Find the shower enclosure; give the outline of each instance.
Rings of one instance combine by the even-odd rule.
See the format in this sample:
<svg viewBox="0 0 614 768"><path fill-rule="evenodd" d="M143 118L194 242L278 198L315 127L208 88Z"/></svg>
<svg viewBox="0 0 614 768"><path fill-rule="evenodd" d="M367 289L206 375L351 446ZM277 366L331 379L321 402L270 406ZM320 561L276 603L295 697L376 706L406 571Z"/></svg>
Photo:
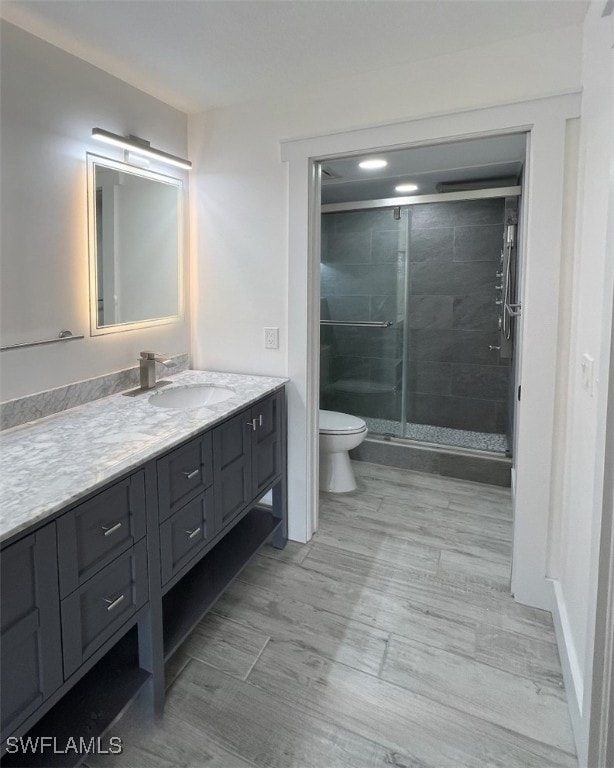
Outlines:
<svg viewBox="0 0 614 768"><path fill-rule="evenodd" d="M321 407L360 416L366 421L371 435L502 453L510 452L514 399L512 395L513 322L518 310L515 294L515 241L519 187L323 206L321 233Z"/></svg>

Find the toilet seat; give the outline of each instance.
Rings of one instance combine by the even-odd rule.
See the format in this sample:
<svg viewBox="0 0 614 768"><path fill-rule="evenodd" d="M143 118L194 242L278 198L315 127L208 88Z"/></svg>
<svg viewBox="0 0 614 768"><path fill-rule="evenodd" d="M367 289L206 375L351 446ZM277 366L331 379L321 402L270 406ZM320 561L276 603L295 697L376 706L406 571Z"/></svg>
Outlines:
<svg viewBox="0 0 614 768"><path fill-rule="evenodd" d="M334 434L357 434L363 432L367 429L366 424L363 420L352 415L326 410L319 410L319 432L322 434L336 435Z"/></svg>

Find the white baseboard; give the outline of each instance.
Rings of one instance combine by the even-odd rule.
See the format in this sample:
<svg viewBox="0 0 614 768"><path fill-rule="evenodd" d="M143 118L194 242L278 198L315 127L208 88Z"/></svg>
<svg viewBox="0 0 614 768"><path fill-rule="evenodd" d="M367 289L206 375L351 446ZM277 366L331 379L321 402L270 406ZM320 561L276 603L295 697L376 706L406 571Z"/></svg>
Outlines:
<svg viewBox="0 0 614 768"><path fill-rule="evenodd" d="M587 724L583 720L584 674L579 662L571 631L568 614L560 582L556 580L551 580L553 591L553 617L568 705L580 768L587 768Z"/></svg>

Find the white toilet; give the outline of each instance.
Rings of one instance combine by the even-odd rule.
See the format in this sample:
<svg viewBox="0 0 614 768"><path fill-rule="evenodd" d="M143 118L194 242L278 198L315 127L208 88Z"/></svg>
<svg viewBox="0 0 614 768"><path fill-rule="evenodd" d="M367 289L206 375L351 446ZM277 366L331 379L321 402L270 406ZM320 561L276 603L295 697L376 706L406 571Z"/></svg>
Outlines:
<svg viewBox="0 0 614 768"><path fill-rule="evenodd" d="M348 452L359 445L367 437L368 430L364 420L348 414L325 410L319 410L319 490L336 493L350 492L356 489L356 483Z"/></svg>

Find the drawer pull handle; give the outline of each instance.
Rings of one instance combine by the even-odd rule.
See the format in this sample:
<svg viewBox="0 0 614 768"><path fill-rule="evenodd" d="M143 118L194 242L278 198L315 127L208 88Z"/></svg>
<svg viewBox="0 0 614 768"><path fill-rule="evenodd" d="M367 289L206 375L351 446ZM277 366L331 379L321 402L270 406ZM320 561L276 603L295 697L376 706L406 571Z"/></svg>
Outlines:
<svg viewBox="0 0 614 768"><path fill-rule="evenodd" d="M257 426L258 420L255 418L248 422L247 421L247 425L251 427L253 431L256 431L257 430Z"/></svg>
<svg viewBox="0 0 614 768"><path fill-rule="evenodd" d="M119 522L114 525L110 527L106 526L101 526L102 530L104 530L104 535L105 537L110 535L122 527L122 524L123 523Z"/></svg>
<svg viewBox="0 0 614 768"><path fill-rule="evenodd" d="M185 534L187 532L189 540L194 538L199 534L201 530L200 526L193 530L194 531L185 530Z"/></svg>
<svg viewBox="0 0 614 768"><path fill-rule="evenodd" d="M261 413L259 416L259 426L262 427L263 425L263 417Z"/></svg>
<svg viewBox="0 0 614 768"><path fill-rule="evenodd" d="M104 600L107 604L107 611L111 611L121 603L125 598L124 594L119 595L116 599L106 598Z"/></svg>
<svg viewBox="0 0 614 768"><path fill-rule="evenodd" d="M183 473L187 480L189 480L195 477L199 474L200 470L199 468L196 469L190 472L185 472Z"/></svg>

